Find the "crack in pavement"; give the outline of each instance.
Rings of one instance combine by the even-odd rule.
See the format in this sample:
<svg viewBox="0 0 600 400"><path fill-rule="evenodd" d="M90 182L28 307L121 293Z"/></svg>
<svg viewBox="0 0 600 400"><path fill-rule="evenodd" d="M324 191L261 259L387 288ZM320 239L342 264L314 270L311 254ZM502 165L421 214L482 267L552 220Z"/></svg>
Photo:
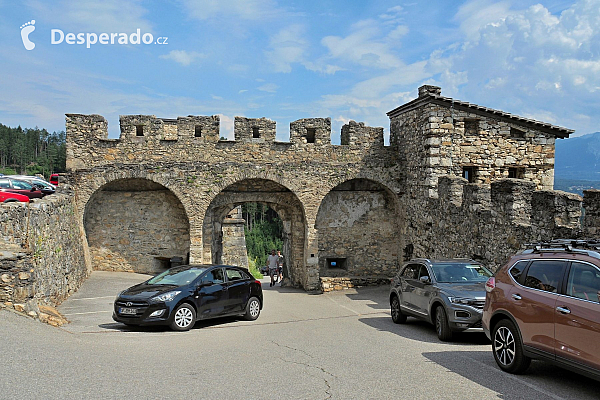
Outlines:
<svg viewBox="0 0 600 400"><path fill-rule="evenodd" d="M301 362L299 361L287 360L282 357L279 358L284 362L292 364L300 365L318 370L325 374L330 376L334 378L338 378L336 376L329 372L323 367L306 363ZM274 341L270 341L274 344L279 347L286 348L293 351L301 353L307 356L312 359L315 359L312 355L303 350L298 349L282 344L278 343ZM327 396L325 400L333 398L331 391L332 387L328 380L324 378L320 378L325 382L326 388L325 393Z"/></svg>

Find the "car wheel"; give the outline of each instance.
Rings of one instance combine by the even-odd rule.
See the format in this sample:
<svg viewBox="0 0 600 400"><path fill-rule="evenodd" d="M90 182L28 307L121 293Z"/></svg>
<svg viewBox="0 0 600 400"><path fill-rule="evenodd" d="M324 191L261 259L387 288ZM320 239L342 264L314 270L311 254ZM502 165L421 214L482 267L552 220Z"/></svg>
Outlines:
<svg viewBox="0 0 600 400"><path fill-rule="evenodd" d="M435 326L437 335L440 340L445 342L452 340L452 332L450 328L448 323L448 319L445 311L442 306L438 306L435 310Z"/></svg>
<svg viewBox="0 0 600 400"><path fill-rule="evenodd" d="M394 295L391 302L391 316L394 323L398 324L405 323L407 319L407 315L403 314L400 308L400 302L398 296Z"/></svg>
<svg viewBox="0 0 600 400"><path fill-rule="evenodd" d="M173 330L182 331L187 331L194 325L195 321L196 315L195 311L191 305L184 303L177 307L173 314L173 319L170 326Z"/></svg>
<svg viewBox="0 0 600 400"><path fill-rule="evenodd" d="M530 365L531 359L524 355L519 332L514 323L506 318L494 326L492 337L492 348L494 357L499 367L503 370L510 373L517 374L523 373Z"/></svg>
<svg viewBox="0 0 600 400"><path fill-rule="evenodd" d="M248 302L246 306L246 311L244 316L246 320L250 320L251 321L255 320L259 317L260 313L260 301L255 297L251 297Z"/></svg>

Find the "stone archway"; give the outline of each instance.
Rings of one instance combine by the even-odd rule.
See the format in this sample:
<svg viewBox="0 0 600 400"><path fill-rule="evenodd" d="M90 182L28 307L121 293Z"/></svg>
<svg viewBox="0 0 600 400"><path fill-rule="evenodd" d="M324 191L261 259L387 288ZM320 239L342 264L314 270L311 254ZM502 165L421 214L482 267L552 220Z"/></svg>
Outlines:
<svg viewBox="0 0 600 400"><path fill-rule="evenodd" d="M113 180L106 184L93 193L86 205L83 218L93 269L145 273L157 273L171 266L171 260L175 257L180 257L182 262L188 262L190 249L190 224L184 207L174 193L164 186L147 179L139 178Z"/></svg>
<svg viewBox="0 0 600 400"><path fill-rule="evenodd" d="M319 273L321 277L372 277L381 276L388 277L395 274L402 259L404 220L400 204L391 190L380 183L367 179L352 179L337 185L324 197L318 210L315 226L317 231L318 245Z"/></svg>
<svg viewBox="0 0 600 400"><path fill-rule="evenodd" d="M222 239L221 235L223 222L228 213L234 208L245 203L263 203L275 211L283 221L283 247L282 251L286 259L287 275L292 286L305 287L308 279L304 257L306 236L306 225L303 207L300 201L293 192L280 184L270 180L252 178L254 179L243 179L226 187L213 199L206 212L203 224L204 263L217 263L221 261Z"/></svg>

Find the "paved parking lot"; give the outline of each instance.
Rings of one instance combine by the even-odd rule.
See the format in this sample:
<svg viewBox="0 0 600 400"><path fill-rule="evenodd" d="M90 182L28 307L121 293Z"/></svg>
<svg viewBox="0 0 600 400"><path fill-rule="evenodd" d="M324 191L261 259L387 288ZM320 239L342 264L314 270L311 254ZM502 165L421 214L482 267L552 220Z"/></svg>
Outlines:
<svg viewBox="0 0 600 400"><path fill-rule="evenodd" d="M446 399L589 399L598 398L597 382L540 362L534 362L527 375L515 376L502 373L496 366L484 335L463 334L453 343L440 343L430 325L411 319L405 326L391 323L387 301L387 288L367 288L312 296L298 290L263 285L265 305L259 320L252 322L231 318L200 322L189 332L174 332L160 327L131 329L111 321L112 302L119 291L145 279L145 275L95 272L77 293L58 308L72 323L62 328L54 328L6 311L0 311L0 335L2 339L1 398L62 399L103 398L318 399L385 399L389 398Z"/></svg>

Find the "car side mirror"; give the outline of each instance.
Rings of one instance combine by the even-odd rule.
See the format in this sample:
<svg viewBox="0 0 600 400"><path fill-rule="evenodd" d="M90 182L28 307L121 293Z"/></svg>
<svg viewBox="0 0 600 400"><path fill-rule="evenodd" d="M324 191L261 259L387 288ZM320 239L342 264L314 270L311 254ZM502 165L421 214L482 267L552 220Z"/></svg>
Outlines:
<svg viewBox="0 0 600 400"><path fill-rule="evenodd" d="M421 276L419 279L419 281L425 284L429 284L431 282L429 277L427 276Z"/></svg>

